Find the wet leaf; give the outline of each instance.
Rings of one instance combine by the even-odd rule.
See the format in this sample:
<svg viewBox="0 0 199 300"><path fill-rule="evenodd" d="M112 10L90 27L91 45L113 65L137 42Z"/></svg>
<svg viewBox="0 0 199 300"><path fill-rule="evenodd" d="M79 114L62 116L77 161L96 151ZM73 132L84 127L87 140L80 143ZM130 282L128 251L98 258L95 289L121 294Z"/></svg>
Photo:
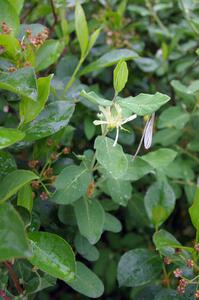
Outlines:
<svg viewBox="0 0 199 300"><path fill-rule="evenodd" d="M160 275L162 269L162 265L160 257L154 252L152 252L146 249L134 249L136 250L131 250L125 253L121 258L119 262L118 269L118 281L120 286L134 287L139 286L150 283Z"/></svg>
<svg viewBox="0 0 199 300"><path fill-rule="evenodd" d="M29 233L29 240L30 238L33 254L34 255L28 259L33 265L37 267L41 270L56 278L58 278L66 282L69 282L75 279L75 272L76 266L75 261L75 257L71 247L64 239L57 235L52 233L44 232L33 232Z"/></svg>
<svg viewBox="0 0 199 300"><path fill-rule="evenodd" d="M0 245L0 261L12 260L14 258L19 258L26 257L31 255L31 252L28 244L28 240L25 233L24 225L20 217L16 211L10 204L4 203L5 204L0 204L0 238L1 242Z"/></svg>

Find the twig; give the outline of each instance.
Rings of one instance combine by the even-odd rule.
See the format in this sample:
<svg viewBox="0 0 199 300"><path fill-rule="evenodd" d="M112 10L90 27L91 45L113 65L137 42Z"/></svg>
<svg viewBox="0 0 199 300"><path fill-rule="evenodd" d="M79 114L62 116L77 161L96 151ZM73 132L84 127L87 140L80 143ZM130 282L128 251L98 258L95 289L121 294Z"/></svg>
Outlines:
<svg viewBox="0 0 199 300"><path fill-rule="evenodd" d="M12 265L11 263L7 261L7 262L4 263L7 269L12 280L17 291L19 295L23 294L23 288L21 286L17 277L17 275L13 269Z"/></svg>
<svg viewBox="0 0 199 300"><path fill-rule="evenodd" d="M50 4L51 4L52 11L54 18L54 25L57 24L58 20L58 19L55 8L53 0L50 0Z"/></svg>

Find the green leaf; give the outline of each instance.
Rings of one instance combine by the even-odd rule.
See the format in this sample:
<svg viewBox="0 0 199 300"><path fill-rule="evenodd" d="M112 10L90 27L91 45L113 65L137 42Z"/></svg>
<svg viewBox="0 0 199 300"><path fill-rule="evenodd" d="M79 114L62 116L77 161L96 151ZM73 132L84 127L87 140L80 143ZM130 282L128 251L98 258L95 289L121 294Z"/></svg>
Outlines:
<svg viewBox="0 0 199 300"><path fill-rule="evenodd" d="M0 183L0 203L1 203L5 201L15 194L16 192L26 184L31 181L38 178L38 176L32 172L27 170L15 170L4 177L2 181Z"/></svg>
<svg viewBox="0 0 199 300"><path fill-rule="evenodd" d="M0 151L0 179L9 173L17 169L16 163L14 157L8 152L4 151Z"/></svg>
<svg viewBox="0 0 199 300"><path fill-rule="evenodd" d="M126 180L135 181L141 178L145 175L151 172L153 169L151 165L141 157L136 156L135 160L133 160L132 155L128 155L128 153L126 156L128 160L128 168L123 178L123 180Z"/></svg>
<svg viewBox="0 0 199 300"><path fill-rule="evenodd" d="M11 145L21 140L25 137L25 133L17 129L8 128L0 127L0 149L2 149Z"/></svg>
<svg viewBox="0 0 199 300"><path fill-rule="evenodd" d="M144 204L144 200L141 194L133 194L131 199L129 200L128 205L127 207L130 218L131 219L134 226L143 228L144 227L148 227L152 224L150 224L150 220L148 218Z"/></svg>
<svg viewBox="0 0 199 300"><path fill-rule="evenodd" d="M22 8L23 8L24 0L8 0L10 3L14 8L18 14L19 14Z"/></svg>
<svg viewBox="0 0 199 300"><path fill-rule="evenodd" d="M177 154L177 152L171 149L163 148L149 153L141 157L154 168L157 169L161 169L168 166L175 158Z"/></svg>
<svg viewBox="0 0 199 300"><path fill-rule="evenodd" d="M172 300L185 300L189 298L182 298L183 296L179 294L176 290L168 289L169 288L164 288L159 292L157 293L154 299L155 300L169 300L167 299Z"/></svg>
<svg viewBox="0 0 199 300"><path fill-rule="evenodd" d="M64 168L62 172L60 173L55 182L56 192L51 200L52 201L59 204L67 204L72 203L77 200L84 195L85 195L87 190L88 186L92 179L91 174L88 169L83 166L80 166L72 165L65 168Z"/></svg>
<svg viewBox="0 0 199 300"><path fill-rule="evenodd" d="M89 38L88 27L84 11L82 7L78 1L77 1L75 9L75 27L78 40L80 45L81 51L81 55L83 58L85 54L86 54L89 42Z"/></svg>
<svg viewBox="0 0 199 300"><path fill-rule="evenodd" d="M183 131L178 129L172 128L167 128L156 132L154 136L153 137L153 144L160 144L166 147L170 145L176 144L176 143L181 136L182 136L183 132Z"/></svg>
<svg viewBox="0 0 199 300"><path fill-rule="evenodd" d="M31 213L33 205L33 201L32 190L30 184L27 184L23 186L19 191L17 201L17 205L20 206L24 207L25 208Z"/></svg>
<svg viewBox="0 0 199 300"><path fill-rule="evenodd" d="M199 188L197 188L195 193L194 200L192 205L189 209L189 213L191 218L191 221L196 230L199 231Z"/></svg>
<svg viewBox="0 0 199 300"><path fill-rule="evenodd" d="M9 1L12 1L10 0L1 0L0 3L0 23L1 25L3 21L4 22L8 25L9 28L13 30L14 34L18 33L19 29L19 27L20 23L19 18L16 11Z"/></svg>
<svg viewBox="0 0 199 300"><path fill-rule="evenodd" d="M80 199L73 204L74 206L76 218L79 230L82 236L83 236L88 239L88 240L91 244L95 244L100 238L103 231L104 224L105 220L105 215L104 210L100 203L97 200L93 199L91 200L85 197Z"/></svg>
<svg viewBox="0 0 199 300"><path fill-rule="evenodd" d="M20 114L21 122L25 124L35 119L43 109L48 98L50 91L50 86L53 75L49 75L48 77L41 77L37 80L38 88L38 98L36 102L34 102L26 97L24 97L20 103Z"/></svg>
<svg viewBox="0 0 199 300"><path fill-rule="evenodd" d="M33 254L34 255L28 259L33 265L37 267L41 270L56 278L58 278L66 282L70 282L70 281L74 280L75 276L76 266L75 261L75 257L71 247L64 239L57 235L52 233L44 232L29 232L29 238L31 243Z"/></svg>
<svg viewBox="0 0 199 300"><path fill-rule="evenodd" d="M151 185L147 191L144 201L145 201L145 207L149 218L152 222L155 228L158 228L169 216L172 212L175 206L175 195L173 190L169 184L165 181L161 182L157 182Z"/></svg>
<svg viewBox="0 0 199 300"><path fill-rule="evenodd" d="M159 128L170 127L174 127L178 129L180 129L184 128L184 127L189 120L190 119L190 115L186 112L181 109L182 108L176 107L170 107L162 112L158 119L157 127Z"/></svg>
<svg viewBox="0 0 199 300"><path fill-rule="evenodd" d="M83 257L89 261L94 261L98 260L99 256L99 252L95 246L90 244L87 239L82 236L83 235L77 234L74 241L77 252Z"/></svg>
<svg viewBox="0 0 199 300"><path fill-rule="evenodd" d="M104 288L103 284L96 274L94 273L83 264L81 262L77 262L77 270L76 277L74 281L70 283L67 284L76 291L90 298L96 298L100 297L103 293L104 292Z"/></svg>
<svg viewBox="0 0 199 300"><path fill-rule="evenodd" d="M117 97L117 103L121 105L122 108L125 108L141 116L151 114L157 110L163 105L169 101L170 97L164 94L162 94L158 92L157 91L154 95L141 93L135 97L131 97L123 98Z"/></svg>
<svg viewBox="0 0 199 300"><path fill-rule="evenodd" d="M115 64L121 60L132 60L136 58L138 58L138 54L135 52L131 50L125 49L118 49L116 50L112 50L102 56L94 62L85 67L80 73L80 75L83 75L99 69L111 66Z"/></svg>
<svg viewBox="0 0 199 300"><path fill-rule="evenodd" d="M46 40L41 47L40 46L36 53L36 71L38 72L47 68L56 62L60 56L64 48L64 45L58 40L54 40L50 39L52 40Z"/></svg>
<svg viewBox="0 0 199 300"><path fill-rule="evenodd" d="M0 75L0 88L10 91L19 95L22 96L26 97L34 101L36 101L38 96L37 89L37 85L36 76L33 68L29 67L25 67L25 68L18 69L17 71L11 73L9 72L1 72Z"/></svg>
<svg viewBox="0 0 199 300"><path fill-rule="evenodd" d="M109 177L106 181L108 191L113 201L123 206L126 206L128 202L128 201L131 197L132 191L132 187L130 182L116 179Z"/></svg>
<svg viewBox="0 0 199 300"><path fill-rule="evenodd" d="M63 128L66 127L74 111L74 104L69 102L61 101L57 101L53 103L51 103L40 113L36 119L29 123L23 126L23 130L26 134L26 140L29 141L37 140L53 134L57 132Z"/></svg>
<svg viewBox="0 0 199 300"><path fill-rule="evenodd" d="M0 34L0 47L1 45L4 49L3 56L11 59L16 60L18 56L21 51L20 43L19 42L14 36L6 34Z"/></svg>
<svg viewBox="0 0 199 300"><path fill-rule="evenodd" d="M179 157L176 159L165 168L164 171L165 175L166 175L170 178L179 179L192 180L193 180L195 176L189 161L185 159Z"/></svg>
<svg viewBox="0 0 199 300"><path fill-rule="evenodd" d="M116 233L120 232L122 229L122 225L120 221L114 216L109 213L105 213L105 220L104 227L104 231L110 231Z"/></svg>
<svg viewBox="0 0 199 300"><path fill-rule="evenodd" d="M28 240L25 232L24 225L20 217L16 211L10 204L5 203L0 205L0 239L1 243L0 244L0 261L13 260L11 259L26 257L31 255L30 249L28 244Z"/></svg>
<svg viewBox="0 0 199 300"><path fill-rule="evenodd" d="M166 256L170 256L175 255L175 248L179 248L181 245L174 236L165 230L162 230L162 229L153 234L153 241L156 247L156 250L160 252L160 254Z"/></svg>
<svg viewBox="0 0 199 300"><path fill-rule="evenodd" d="M91 140L95 134L96 130L96 126L94 125L92 121L93 121L90 117L86 117L84 120L84 131L85 135L88 140Z"/></svg>
<svg viewBox="0 0 199 300"><path fill-rule="evenodd" d="M95 141L94 147L96 150L96 157L99 163L105 168L109 175L116 179L118 179L124 176L127 170L128 166L128 161L123 151L122 147L118 144L114 147L113 146L113 140L107 137L99 136L98 136Z"/></svg>
<svg viewBox="0 0 199 300"><path fill-rule="evenodd" d="M162 269L162 265L160 257L154 252L152 252L146 249L134 249L136 250L131 250L125 253L121 258L118 265L118 274L117 278L120 286L135 287L144 285L150 283L160 275Z"/></svg>
<svg viewBox="0 0 199 300"><path fill-rule="evenodd" d="M101 29L99 29L101 28L97 29L91 34L88 46L87 52L91 51L90 50L94 45L100 33Z"/></svg>
<svg viewBox="0 0 199 300"><path fill-rule="evenodd" d="M115 93L117 94L124 89L125 86L128 79L128 68L126 62L122 60L120 60L116 66L114 70L113 85L114 85Z"/></svg>
<svg viewBox="0 0 199 300"><path fill-rule="evenodd" d="M97 105L106 106L110 106L112 105L112 101L106 99L99 96L94 92L87 92L84 90L82 90L80 94L80 96L81 96L88 100L92 103Z"/></svg>

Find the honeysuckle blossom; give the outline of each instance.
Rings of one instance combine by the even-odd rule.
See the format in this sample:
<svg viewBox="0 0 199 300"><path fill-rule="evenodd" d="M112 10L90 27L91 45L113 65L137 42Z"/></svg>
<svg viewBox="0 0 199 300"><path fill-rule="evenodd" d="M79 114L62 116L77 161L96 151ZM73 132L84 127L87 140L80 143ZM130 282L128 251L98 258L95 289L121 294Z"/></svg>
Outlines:
<svg viewBox="0 0 199 300"><path fill-rule="evenodd" d="M128 122L134 120L137 116L138 115L134 114L126 118L122 115L122 109L119 104L115 103L111 106L103 107L104 106L99 106L99 109L101 113L98 114L98 117L101 119L93 121L94 125L103 125L107 126L107 129L111 129L116 128L116 135L113 146L115 147L117 143L119 136L119 130L122 129L122 125L123 125Z"/></svg>

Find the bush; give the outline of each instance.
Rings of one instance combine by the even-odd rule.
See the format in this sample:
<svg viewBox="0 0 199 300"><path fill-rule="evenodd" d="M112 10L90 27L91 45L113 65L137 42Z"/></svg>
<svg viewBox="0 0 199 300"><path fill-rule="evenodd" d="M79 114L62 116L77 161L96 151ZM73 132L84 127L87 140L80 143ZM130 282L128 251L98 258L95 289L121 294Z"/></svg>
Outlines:
<svg viewBox="0 0 199 300"><path fill-rule="evenodd" d="M160 300L169 299L199 299L199 264L199 186L197 182L199 158L199 142L198 138L199 122L199 67L198 63L199 5L195 0L91 1L48 0L42 1L0 0L0 91L1 95L0 118L0 295L3 300L14 299L86 299L91 298L110 299Z"/></svg>

